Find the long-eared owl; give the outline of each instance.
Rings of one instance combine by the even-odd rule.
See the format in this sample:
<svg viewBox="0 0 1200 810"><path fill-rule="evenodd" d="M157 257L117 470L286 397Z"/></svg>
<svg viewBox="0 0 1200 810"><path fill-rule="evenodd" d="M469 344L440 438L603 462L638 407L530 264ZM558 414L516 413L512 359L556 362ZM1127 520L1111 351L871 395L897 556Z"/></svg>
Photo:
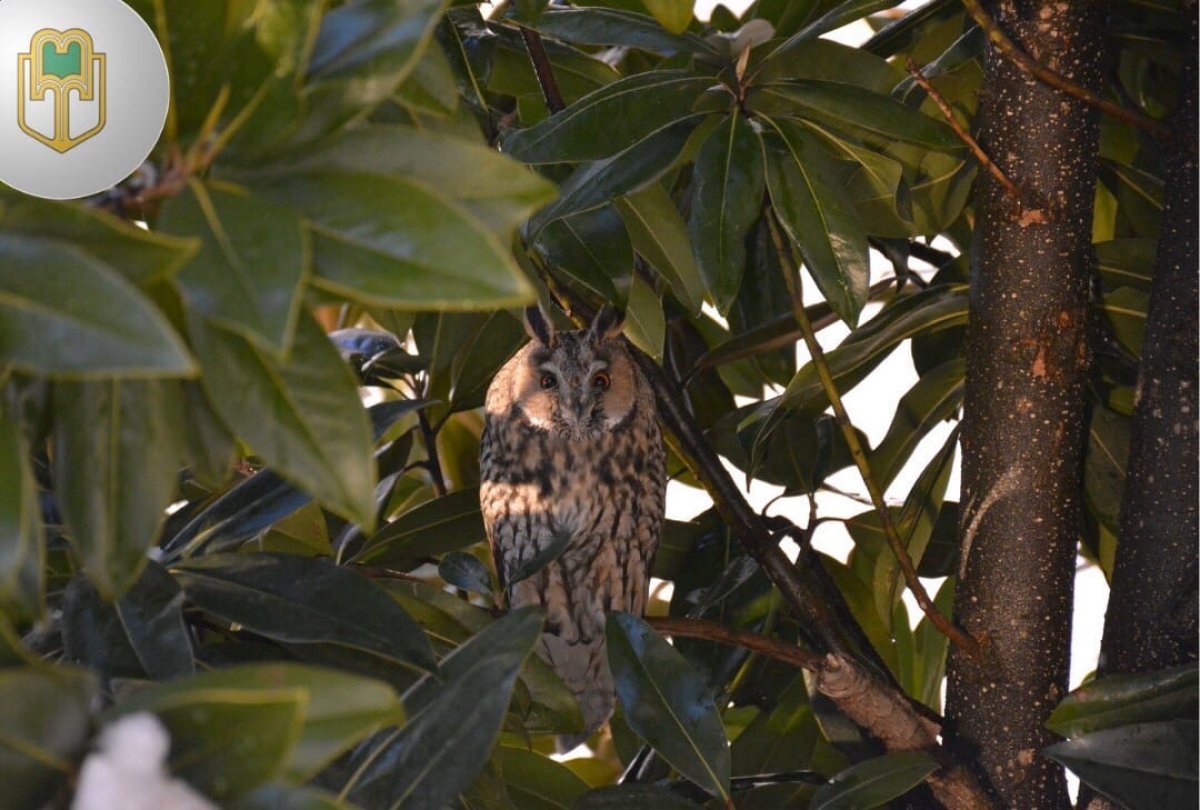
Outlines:
<svg viewBox="0 0 1200 810"><path fill-rule="evenodd" d="M661 537L665 490L665 458L653 394L621 338L622 316L605 306L587 329L555 332L538 308L526 310L526 327L532 339L497 372L486 396L486 421L481 443L481 505L486 530L509 607L540 605L547 617L537 651L578 698L586 727L580 741L609 719L615 701L605 646L606 611L617 610L640 615L645 607L650 570Z"/></svg>

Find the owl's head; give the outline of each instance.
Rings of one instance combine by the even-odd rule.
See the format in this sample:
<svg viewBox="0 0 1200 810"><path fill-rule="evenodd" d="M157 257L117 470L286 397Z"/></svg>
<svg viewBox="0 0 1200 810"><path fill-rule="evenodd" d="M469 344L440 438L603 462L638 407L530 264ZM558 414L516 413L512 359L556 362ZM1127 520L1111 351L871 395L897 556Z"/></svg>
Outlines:
<svg viewBox="0 0 1200 810"><path fill-rule="evenodd" d="M633 361L620 337L624 317L607 305L597 315L587 329L557 332L537 307L527 309L525 315L526 328L532 339L511 362L515 364L511 393L523 419L535 428L575 438L596 437L617 427L631 414L637 399L637 374Z"/></svg>

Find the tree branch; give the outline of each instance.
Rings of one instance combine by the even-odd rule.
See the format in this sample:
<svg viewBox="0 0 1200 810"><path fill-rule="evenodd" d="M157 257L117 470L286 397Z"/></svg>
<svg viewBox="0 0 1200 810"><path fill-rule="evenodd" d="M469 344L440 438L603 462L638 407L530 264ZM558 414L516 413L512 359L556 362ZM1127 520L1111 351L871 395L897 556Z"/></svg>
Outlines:
<svg viewBox="0 0 1200 810"><path fill-rule="evenodd" d="M1009 194L1019 205L1021 198L1020 190L990 158L974 138L957 120L951 108L944 98L924 75L914 60L910 57L907 61L907 70L920 87L935 101L947 122L959 137L968 147L979 163L993 175Z"/></svg>
<svg viewBox="0 0 1200 810"><path fill-rule="evenodd" d="M552 115L564 109L566 105L556 80L550 60L540 33L523 25L519 28L547 107Z"/></svg>
<svg viewBox="0 0 1200 810"><path fill-rule="evenodd" d="M736 629L717 622L700 619L673 617L644 617L648 624L662 634L678 637L708 640L739 647L800 668L816 672L823 668L824 660L822 656L774 638Z"/></svg>
<svg viewBox="0 0 1200 810"><path fill-rule="evenodd" d="M1021 70L1050 86L1106 113L1113 117L1145 130L1162 139L1178 140L1175 134L1168 126L1137 111L1126 108L1102 98L1099 94L1077 83L1044 65L1023 51L1008 35L983 7L979 0L962 0L969 14L984 32L994 47ZM1193 152L1196 144L1189 144Z"/></svg>
<svg viewBox="0 0 1200 810"><path fill-rule="evenodd" d="M795 316L811 356L811 360L833 409L835 419L842 431L853 459L879 516L885 536L897 560L909 588L922 610L936 628L962 649L973 655L981 655L981 646L978 641L954 625L938 610L920 580L883 497L883 493L870 468L870 464L847 413L823 352L804 307L798 271L786 246L772 210L764 211L773 243L793 301Z"/></svg>

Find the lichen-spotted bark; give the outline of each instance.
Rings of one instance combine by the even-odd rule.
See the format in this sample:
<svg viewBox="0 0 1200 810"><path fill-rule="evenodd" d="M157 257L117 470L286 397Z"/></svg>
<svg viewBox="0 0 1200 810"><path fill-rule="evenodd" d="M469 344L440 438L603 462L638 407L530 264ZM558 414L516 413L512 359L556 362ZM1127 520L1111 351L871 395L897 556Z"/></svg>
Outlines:
<svg viewBox="0 0 1200 810"><path fill-rule="evenodd" d="M1196 659L1197 653L1197 363L1198 284L1197 213L1197 124L1196 3L1190 3L1191 26L1182 51L1186 58L1180 84L1183 93L1173 118L1182 144L1163 150L1165 205L1142 352L1125 491L1122 504L1119 540L1099 668L1104 673L1150 671Z"/></svg>
<svg viewBox="0 0 1200 810"><path fill-rule="evenodd" d="M1080 485L1085 432L1084 387L1088 362L1084 325L1091 266L1092 207L1097 165L1098 123L1096 112L1078 100L1035 81L989 45L980 108L979 140L984 149L1023 192L1018 203L988 174L977 185L977 219L972 264L963 435L962 555L954 618L986 645L982 659L953 649L948 670L948 744L973 763L1001 806L1026 810L1069 807L1063 771L1038 753L1054 740L1043 722L1067 689L1075 550L1081 510ZM1035 59L1084 86L1096 90L1101 82L1103 2L1004 1L986 6L1013 40Z"/></svg>

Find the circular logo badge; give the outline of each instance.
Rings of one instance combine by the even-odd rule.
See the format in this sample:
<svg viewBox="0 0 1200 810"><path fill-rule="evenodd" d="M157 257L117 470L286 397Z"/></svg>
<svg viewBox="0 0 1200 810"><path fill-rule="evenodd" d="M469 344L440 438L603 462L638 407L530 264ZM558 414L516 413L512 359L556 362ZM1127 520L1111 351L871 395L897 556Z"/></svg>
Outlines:
<svg viewBox="0 0 1200 810"><path fill-rule="evenodd" d="M119 0L0 0L0 181L24 193L52 199L77 199L109 189L131 175L147 158L162 132L169 105L169 77L165 58L153 33L135 11Z"/></svg>

